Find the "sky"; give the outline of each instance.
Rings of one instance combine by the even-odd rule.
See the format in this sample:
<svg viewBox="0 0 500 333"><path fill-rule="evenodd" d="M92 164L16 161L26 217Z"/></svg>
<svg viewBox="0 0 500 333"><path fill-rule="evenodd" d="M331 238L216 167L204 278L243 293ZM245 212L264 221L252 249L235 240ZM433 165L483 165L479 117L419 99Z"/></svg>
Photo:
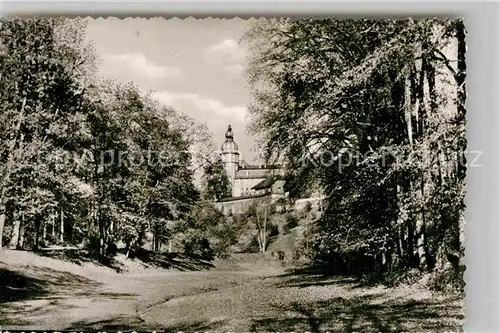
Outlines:
<svg viewBox="0 0 500 333"><path fill-rule="evenodd" d="M133 82L143 91L154 91L153 96L160 102L185 113L201 123L205 123L212 132L217 146L221 146L228 124L232 125L236 142L243 157L248 161L255 161L252 151L255 139L246 132L246 121L249 92L244 74L246 66L246 50L239 42L248 26L248 21L237 19L226 20L214 19L186 20L157 18L148 19L136 18L119 19L115 18L89 19L87 33L101 59L99 70L102 77L113 78L124 83Z"/></svg>

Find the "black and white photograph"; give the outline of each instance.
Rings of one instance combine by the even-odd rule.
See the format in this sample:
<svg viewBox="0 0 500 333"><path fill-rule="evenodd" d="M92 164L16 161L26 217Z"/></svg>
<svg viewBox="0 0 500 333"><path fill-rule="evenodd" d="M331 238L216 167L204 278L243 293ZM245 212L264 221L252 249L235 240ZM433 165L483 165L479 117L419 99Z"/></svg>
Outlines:
<svg viewBox="0 0 500 333"><path fill-rule="evenodd" d="M466 80L467 26L461 17L338 18L330 17L223 18L59 17L3 18L0 30L0 330L230 332L462 332L464 326L466 174L481 165L482 152L468 147L466 133Z"/></svg>

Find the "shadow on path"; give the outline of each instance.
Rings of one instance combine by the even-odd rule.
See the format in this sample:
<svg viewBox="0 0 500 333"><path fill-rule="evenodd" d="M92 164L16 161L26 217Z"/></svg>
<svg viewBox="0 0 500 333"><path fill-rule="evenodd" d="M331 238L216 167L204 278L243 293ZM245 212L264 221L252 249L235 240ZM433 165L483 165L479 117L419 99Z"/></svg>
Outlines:
<svg viewBox="0 0 500 333"><path fill-rule="evenodd" d="M9 270L5 268L0 268L0 303L20 301L20 300L37 298L47 294L46 287L47 281L23 275L24 274L18 272Z"/></svg>
<svg viewBox="0 0 500 333"><path fill-rule="evenodd" d="M95 331L105 330L114 331L126 331L143 330L147 330L148 328L144 323L144 321L137 316L127 315L121 315L116 317L104 320L90 322L84 321L80 321L74 323L69 327L64 330L69 330L86 331L84 330Z"/></svg>
<svg viewBox="0 0 500 333"><path fill-rule="evenodd" d="M446 301L436 302L429 301L415 302L410 301L400 303L390 302L373 304L371 297L367 296L347 300L341 297L331 299L327 301L300 303L295 302L290 306L286 306L278 309L283 312L292 312L296 314L291 318L278 317L255 320L250 331L303 331L318 332L326 330L338 332L368 331L383 332L418 331L446 332L461 330L463 317L461 313L461 305L447 304Z"/></svg>
<svg viewBox="0 0 500 333"><path fill-rule="evenodd" d="M197 271L206 270L216 267L209 261L200 257L188 256L178 253L173 253L153 252L142 249L132 254L132 258L139 260L147 266L149 266L167 269L175 269L181 271Z"/></svg>
<svg viewBox="0 0 500 333"><path fill-rule="evenodd" d="M202 331L215 330L226 325L227 321L225 320L216 320L214 321L198 321L190 323L185 323L179 324L172 326L165 327L164 330L170 332L195 332Z"/></svg>
<svg viewBox="0 0 500 333"><path fill-rule="evenodd" d="M77 307L78 299L101 299L108 300L129 298L137 295L106 292L102 289L103 285L96 281L74 274L45 267L17 266L12 268L0 268L0 325L4 327L37 325L37 319L43 318ZM74 304L65 302L69 299Z"/></svg>
<svg viewBox="0 0 500 333"><path fill-rule="evenodd" d="M280 315L254 320L250 331L303 331L318 332L328 330L336 332L370 331L383 332L418 331L429 331L440 332L461 330L464 320L462 299L459 295L432 293L409 286L405 287L389 288L380 287L372 288L362 283L358 279L333 275L331 271L325 269L319 265L287 270L287 273L277 277L276 287L285 290L297 288L306 290L318 295L323 292L327 295L317 300L294 300L289 303L278 306L272 312Z"/></svg>
<svg viewBox="0 0 500 333"><path fill-rule="evenodd" d="M188 256L178 253L153 252L145 249L140 249L130 253L130 259L136 260L144 267L148 267L168 269L175 269L181 271L197 271L210 269L214 267L211 262L200 257ZM108 267L118 272L122 272L125 268L123 263L118 261L114 256L103 256L98 261L90 251L83 249L54 249L56 250L44 249L46 250L37 252L39 255L69 262L80 265L87 263L93 263L97 265ZM126 251L123 249L118 252L124 255Z"/></svg>
<svg viewBox="0 0 500 333"><path fill-rule="evenodd" d="M108 267L118 272L120 272L123 268L121 264L112 256L101 256L98 260L92 252L86 249L45 249L36 252L38 255L51 258L60 260L72 263L79 265L83 265L85 263L91 263L102 266Z"/></svg>

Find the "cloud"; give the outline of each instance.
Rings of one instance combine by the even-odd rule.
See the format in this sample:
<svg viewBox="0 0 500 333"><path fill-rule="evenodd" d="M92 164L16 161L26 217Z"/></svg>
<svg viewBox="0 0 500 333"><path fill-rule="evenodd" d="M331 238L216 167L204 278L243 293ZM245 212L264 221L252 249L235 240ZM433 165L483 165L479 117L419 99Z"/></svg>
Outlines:
<svg viewBox="0 0 500 333"><path fill-rule="evenodd" d="M178 108L182 111L186 108L196 109L189 113L197 113L190 116L198 117L209 117L215 120L213 116L223 118L219 120L229 120L244 123L246 115L246 107L240 105L232 106L228 106L219 100L211 98L206 98L194 93L180 93L160 92L156 92L151 95L160 102L166 105Z"/></svg>
<svg viewBox="0 0 500 333"><path fill-rule="evenodd" d="M240 73L243 69L243 64L245 63L245 59L246 55L245 51L239 44L236 40L231 39L227 39L219 43L208 48L203 51L203 57L205 61L214 64L224 67L227 70L234 73Z"/></svg>
<svg viewBox="0 0 500 333"><path fill-rule="evenodd" d="M244 71L244 66L239 64L235 65L229 66L225 66L225 69L229 72L236 74L242 74Z"/></svg>
<svg viewBox="0 0 500 333"><path fill-rule="evenodd" d="M125 54L107 54L102 56L103 62L101 67L106 72L128 73L133 72L137 75L140 75L150 80L159 80L167 78L178 78L182 77L182 73L181 69L177 67L160 65L153 62L144 55L140 53L129 53Z"/></svg>

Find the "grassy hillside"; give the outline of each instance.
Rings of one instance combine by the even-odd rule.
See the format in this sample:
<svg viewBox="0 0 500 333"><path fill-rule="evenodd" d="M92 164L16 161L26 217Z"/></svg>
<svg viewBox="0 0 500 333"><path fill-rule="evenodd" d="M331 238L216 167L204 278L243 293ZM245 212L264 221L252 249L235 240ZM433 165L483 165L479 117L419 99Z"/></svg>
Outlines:
<svg viewBox="0 0 500 333"><path fill-rule="evenodd" d="M278 252L283 252L285 256L285 262L302 262L308 259L308 254L313 242L311 231L314 227L318 216L318 212L310 207L300 211L291 210L283 212L274 212L267 217L266 229L268 237L265 257L269 259L276 259ZM259 248L257 240L258 228L256 224L256 220L247 214L242 214L229 217L229 224L233 225L237 240L231 248L231 253L254 253L259 252Z"/></svg>

